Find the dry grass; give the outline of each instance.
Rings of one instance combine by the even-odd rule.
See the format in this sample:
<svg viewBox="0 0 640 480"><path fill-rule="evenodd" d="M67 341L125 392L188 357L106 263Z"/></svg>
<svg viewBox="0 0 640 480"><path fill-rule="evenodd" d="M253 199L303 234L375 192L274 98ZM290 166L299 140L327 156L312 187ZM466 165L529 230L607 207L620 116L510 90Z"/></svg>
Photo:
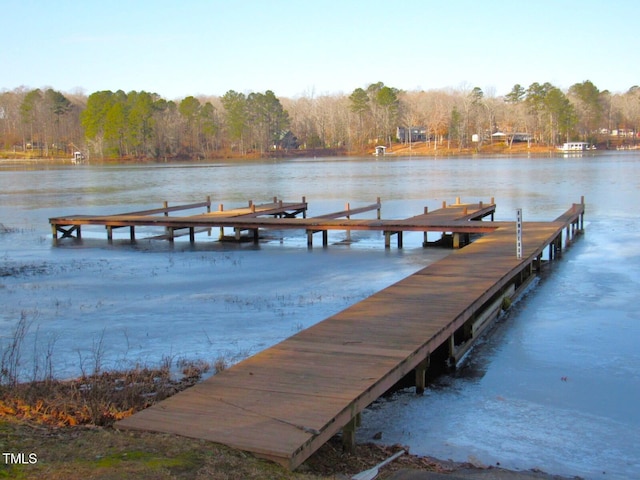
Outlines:
<svg viewBox="0 0 640 480"><path fill-rule="evenodd" d="M110 426L115 422L168 397L198 382L209 368L208 364L201 362L184 362L181 366L183 375L179 380L173 379L169 365L154 369L138 368L121 372L108 372L84 376L80 378L68 381L49 380L16 384L4 385L0 387L0 417L12 417L54 427L83 425Z"/></svg>

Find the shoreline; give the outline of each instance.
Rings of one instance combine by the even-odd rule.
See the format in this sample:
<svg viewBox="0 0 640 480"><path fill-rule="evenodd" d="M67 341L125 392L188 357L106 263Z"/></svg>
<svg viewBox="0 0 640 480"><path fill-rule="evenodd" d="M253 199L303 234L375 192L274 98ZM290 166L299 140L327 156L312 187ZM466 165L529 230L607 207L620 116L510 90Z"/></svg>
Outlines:
<svg viewBox="0 0 640 480"><path fill-rule="evenodd" d="M173 435L145 432L126 432L107 427L84 426L49 428L15 419L1 419L0 426L3 450L33 460L0 464L0 474L13 478L35 479L44 477L72 479L97 478L126 478L146 480L169 478L189 479L194 478L220 479L241 478L248 480L283 478L294 480L345 480L376 465L402 449L408 452L380 470L378 480L440 480L444 478L479 480L575 480L581 478L555 475L538 469L524 470L507 470L498 465L483 465L476 461L460 462L413 455L402 445L383 446L372 444L358 444L354 454L345 453L340 449L341 441L337 437L331 440L297 469L291 472L274 463L219 444Z"/></svg>
<svg viewBox="0 0 640 480"><path fill-rule="evenodd" d="M398 156L436 158L486 156L494 157L515 156L562 156L563 152L557 150L554 146L528 145L524 143L517 143L510 146L503 143L487 144L481 146L464 148L451 148L441 145L435 149L432 145L421 142L409 145L403 144L395 144L389 147L387 153L378 157L382 158ZM240 162L261 159L311 158L352 157L364 157L375 156L373 147L360 151L349 151L345 149L328 149L296 150L259 153L258 152L242 155L231 152L222 152L218 155L200 159L184 158L138 158L132 157L93 159L87 159L77 164L127 164L190 163L199 163L224 160L231 160ZM13 154L9 152L0 152L0 163L7 162L33 164L49 163L54 164L76 164L73 159L69 157L53 156L47 157Z"/></svg>

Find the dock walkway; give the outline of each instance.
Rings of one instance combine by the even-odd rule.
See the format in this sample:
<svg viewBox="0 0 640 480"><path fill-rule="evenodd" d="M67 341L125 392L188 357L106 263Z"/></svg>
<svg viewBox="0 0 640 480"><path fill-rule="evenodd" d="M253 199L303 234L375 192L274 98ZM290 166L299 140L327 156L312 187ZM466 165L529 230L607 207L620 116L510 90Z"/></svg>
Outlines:
<svg viewBox="0 0 640 480"><path fill-rule="evenodd" d="M353 444L361 411L406 376L413 376L418 391L424 390L425 374L435 352L445 350L448 360L455 362L499 311L504 299L516 295L540 267L544 249L549 248L548 260L555 258L563 247L563 231L567 231L564 246L583 228L584 205L581 201L552 222L525 223L522 230L522 257L517 259L515 250L516 227L514 222L471 222L446 218L428 220L429 214L406 220L406 227L450 228L453 222L463 230L467 223L480 223L491 232L435 263L329 318L249 358L189 389L117 423L117 428L156 431L203 439L251 452L294 469L340 430L346 446ZM464 219L476 214L467 209ZM402 221L396 221L399 229L403 228Z"/></svg>

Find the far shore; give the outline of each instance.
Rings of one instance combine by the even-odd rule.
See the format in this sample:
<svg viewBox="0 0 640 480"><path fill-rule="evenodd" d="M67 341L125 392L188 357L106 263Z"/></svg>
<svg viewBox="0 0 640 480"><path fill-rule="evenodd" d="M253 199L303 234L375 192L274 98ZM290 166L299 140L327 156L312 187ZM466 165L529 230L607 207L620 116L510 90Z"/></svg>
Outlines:
<svg viewBox="0 0 640 480"><path fill-rule="evenodd" d="M103 163L107 164L118 163L148 163L187 162L191 161L200 162L223 160L235 160L240 161L264 158L334 157L342 156L351 157L374 156L375 146L362 150L350 151L344 148L304 150L300 149L287 151L281 150L269 152L250 152L242 154L234 151L219 151L210 157L200 158L166 157L161 158L145 157L132 157L88 158L81 162L74 162L69 155L53 155L45 156L31 153L0 151L0 162L5 161L21 163ZM478 156L553 156L561 154L554 146L520 143L507 144L503 142L481 144L466 148L448 147L446 143L436 144L432 142L417 142L410 144L394 143L386 148L386 156L409 156L439 158Z"/></svg>

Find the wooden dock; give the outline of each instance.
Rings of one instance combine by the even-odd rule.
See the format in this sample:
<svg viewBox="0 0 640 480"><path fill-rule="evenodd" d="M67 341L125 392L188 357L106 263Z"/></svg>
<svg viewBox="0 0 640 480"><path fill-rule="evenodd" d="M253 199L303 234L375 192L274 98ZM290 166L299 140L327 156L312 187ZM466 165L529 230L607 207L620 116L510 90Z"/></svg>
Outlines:
<svg viewBox="0 0 640 480"><path fill-rule="evenodd" d="M195 242L195 234L215 227L220 229L220 239L225 239L224 228L233 228L235 240L241 240L242 232L249 232L254 242L259 242L259 231L270 229L304 230L307 235L308 246L312 246L314 233L323 232L323 245L327 246L327 232L331 230L357 230L380 231L384 233L386 247L390 247L392 235L396 235L398 247L403 245L403 231L421 231L425 233L432 231L450 233L454 238L454 248L470 234L493 231L493 227L484 225L479 221L488 216L494 217L495 205L492 198L490 203L462 204L458 198L455 204L448 205L444 202L441 209L404 219L396 220L385 220L380 218L381 203L379 197L374 204L351 209L348 203L345 210L307 218L308 205L304 196L301 202L284 202L275 198L269 203L256 205L251 200L246 207L225 210L221 203L216 211L211 211L211 201L209 197L205 202L169 207L166 201L162 208L110 215L75 215L50 218L54 244L58 243L59 237L81 239L83 225L97 225L106 227L108 241L113 241L113 230L128 227L131 242L136 240L135 228L144 226L164 227L165 235L151 237L172 240L186 230L191 242ZM205 213L186 216L169 216L170 212L192 210L206 207ZM354 219L353 216L376 210L376 219Z"/></svg>
<svg viewBox="0 0 640 480"><path fill-rule="evenodd" d="M454 364L501 309L504 301L518 295L540 268L545 249L549 249L547 260L555 259L583 228L585 206L582 200L552 222L524 223L522 227L521 259L516 256L516 222L470 222L485 206L476 205L454 222L448 214L437 220L429 213L383 226L390 231L402 232L406 228L439 228L447 232L456 223L456 231L465 233L469 223L481 223L486 234L443 259L329 318L255 355L187 390L117 423L117 428L156 431L203 439L228 445L273 460L291 469L296 468L333 436L340 432L347 449L353 446L361 411L407 376L413 379L419 393L425 388L425 373L432 363L441 359ZM314 227L333 228L323 222Z"/></svg>

